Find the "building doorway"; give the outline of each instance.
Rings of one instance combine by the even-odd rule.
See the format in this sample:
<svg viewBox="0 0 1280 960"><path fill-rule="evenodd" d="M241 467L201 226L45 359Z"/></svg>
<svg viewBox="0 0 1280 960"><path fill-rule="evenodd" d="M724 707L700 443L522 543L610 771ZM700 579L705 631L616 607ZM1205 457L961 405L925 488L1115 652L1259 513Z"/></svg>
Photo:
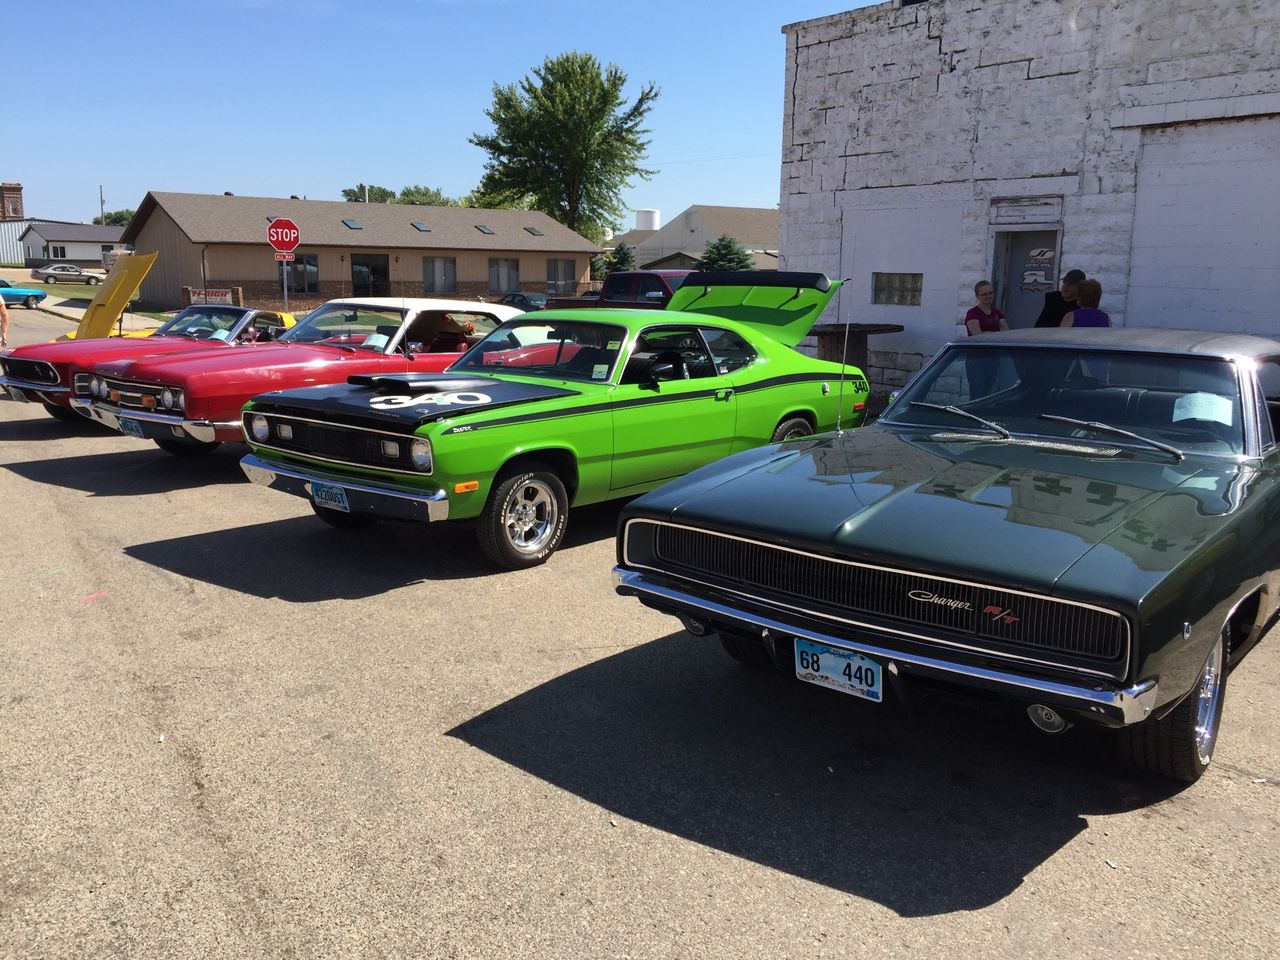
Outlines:
<svg viewBox="0 0 1280 960"><path fill-rule="evenodd" d="M996 306L1006 317L1010 328L1033 327L1043 306L1045 293L1058 288L1058 266L1059 232L1055 230L996 231L993 265L993 281L996 286Z"/></svg>
<svg viewBox="0 0 1280 960"><path fill-rule="evenodd" d="M369 254L351 254L352 296L385 296L390 294L389 275L389 255Z"/></svg>

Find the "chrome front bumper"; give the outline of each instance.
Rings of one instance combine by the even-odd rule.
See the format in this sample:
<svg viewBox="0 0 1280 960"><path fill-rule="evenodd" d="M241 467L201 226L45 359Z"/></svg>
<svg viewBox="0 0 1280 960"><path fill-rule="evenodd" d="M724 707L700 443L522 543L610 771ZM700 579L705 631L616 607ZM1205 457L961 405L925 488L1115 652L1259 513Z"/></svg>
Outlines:
<svg viewBox="0 0 1280 960"><path fill-rule="evenodd" d="M778 636L809 640L860 653L883 663L890 674L909 678L913 676L952 682L1026 702L1045 704L1110 727L1126 726L1144 720L1156 705L1159 687L1154 678L1123 689L1085 683L1078 684L1056 681L881 647L870 638L855 640L801 627L754 612L745 611L681 590L650 575L615 566L613 570L616 593L641 599L662 612L691 617L725 625L760 636L766 630Z"/></svg>
<svg viewBox="0 0 1280 960"><path fill-rule="evenodd" d="M70 392L70 388L65 386L45 384L34 382L23 381L15 378L0 376L0 397L5 397L23 402L32 402L28 394L45 395L44 399L54 402L53 397L65 395ZM20 391L16 396L11 390Z"/></svg>
<svg viewBox="0 0 1280 960"><path fill-rule="evenodd" d="M121 408L75 396L71 401L72 408L112 429L122 432L119 421L123 418L139 423L147 439L171 439L184 436L199 442L216 442L218 430L240 430L239 420L224 422L186 419L180 415Z"/></svg>
<svg viewBox="0 0 1280 960"><path fill-rule="evenodd" d="M444 490L418 494L351 482L349 478L330 476L320 472L264 460L250 453L241 459L241 467L251 482L313 501L312 483L343 488L352 514L363 514L390 520L421 522L445 521L449 517L449 504L447 494Z"/></svg>

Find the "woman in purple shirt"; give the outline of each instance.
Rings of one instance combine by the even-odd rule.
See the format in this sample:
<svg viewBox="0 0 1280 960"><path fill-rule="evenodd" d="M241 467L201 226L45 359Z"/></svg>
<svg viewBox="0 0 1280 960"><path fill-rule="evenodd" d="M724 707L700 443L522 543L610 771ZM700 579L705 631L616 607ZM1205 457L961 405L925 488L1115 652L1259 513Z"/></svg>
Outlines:
<svg viewBox="0 0 1280 960"><path fill-rule="evenodd" d="M1061 327L1111 327L1110 316L1098 308L1102 291L1100 283L1092 279L1086 279L1079 283L1076 292L1078 307L1064 316L1061 323Z"/></svg>
<svg viewBox="0 0 1280 960"><path fill-rule="evenodd" d="M977 301L977 305L970 309L965 316L965 324L969 337L982 333L1008 329L1007 322L1003 314L992 306L994 295L993 285L987 281L980 281L975 286L974 290Z"/></svg>

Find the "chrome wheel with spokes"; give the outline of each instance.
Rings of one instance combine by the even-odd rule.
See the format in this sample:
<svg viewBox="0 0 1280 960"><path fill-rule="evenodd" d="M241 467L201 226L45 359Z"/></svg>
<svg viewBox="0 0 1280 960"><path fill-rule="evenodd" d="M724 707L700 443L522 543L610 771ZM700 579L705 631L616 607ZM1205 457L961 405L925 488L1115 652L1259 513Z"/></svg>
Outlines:
<svg viewBox="0 0 1280 960"><path fill-rule="evenodd" d="M1224 644L1220 641L1214 647L1206 661L1200 678L1195 725L1195 739L1198 758L1203 765L1207 766L1211 759L1217 736L1222 709L1224 652Z"/></svg>
<svg viewBox="0 0 1280 960"><path fill-rule="evenodd" d="M567 522L568 498L564 485L556 473L540 464L530 464L526 472L514 473L498 480L479 520L478 534L482 550L491 561L510 568L530 567L541 563L559 546Z"/></svg>
<svg viewBox="0 0 1280 960"><path fill-rule="evenodd" d="M522 553L535 553L544 547L554 532L559 512L553 495L548 485L536 479L531 479L516 486L509 495L504 510L503 523L508 540L514 549Z"/></svg>

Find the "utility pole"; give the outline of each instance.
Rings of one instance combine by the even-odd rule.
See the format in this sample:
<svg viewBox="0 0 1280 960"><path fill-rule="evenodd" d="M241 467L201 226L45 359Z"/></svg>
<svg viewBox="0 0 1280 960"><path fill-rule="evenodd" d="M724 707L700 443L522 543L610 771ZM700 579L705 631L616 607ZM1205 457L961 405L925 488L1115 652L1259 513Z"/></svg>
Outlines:
<svg viewBox="0 0 1280 960"><path fill-rule="evenodd" d="M99 188L100 196L100 219L105 225L105 208L102 184Z"/></svg>

